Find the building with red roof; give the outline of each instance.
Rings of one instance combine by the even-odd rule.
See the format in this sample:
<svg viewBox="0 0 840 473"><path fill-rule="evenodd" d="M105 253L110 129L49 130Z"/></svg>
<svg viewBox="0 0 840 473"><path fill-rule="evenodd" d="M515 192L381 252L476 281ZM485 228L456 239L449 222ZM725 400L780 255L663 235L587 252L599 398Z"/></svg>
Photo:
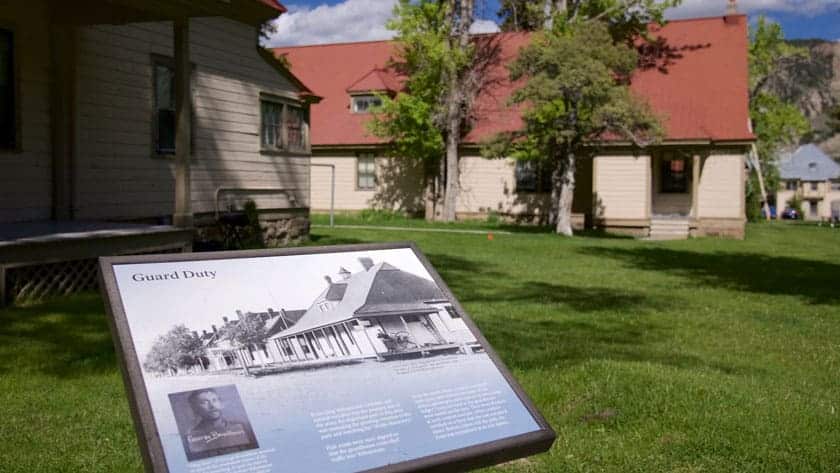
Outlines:
<svg viewBox="0 0 840 473"><path fill-rule="evenodd" d="M660 237L719 234L741 237L744 229L744 159L754 139L748 114L748 48L747 17L731 13L720 17L679 20L649 27L653 41L644 47L639 67L632 77L631 91L648 102L661 121L666 132L664 142L647 150L633 149L629 143L605 141L596 157L580 162L574 208L579 225L593 225L638 235ZM324 99L311 108L313 163L335 165L337 209L350 210L378 207L414 212L423 210L422 175L404 160L387 158L386 144L366 130L371 102L381 93L393 94L401 90L401 78L388 67L395 54L395 43L388 41L276 48L273 52L289 61L292 71ZM516 85L508 81L506 66L530 40L524 33L502 33L496 36L500 46L500 63L489 71L492 85L476 99L475 120L462 148L462 171L458 213L462 217L486 215L491 212L522 219L542 219L547 214L548 198L540 171L510 160L486 160L479 156L478 145L495 134L521 127L520 111L508 104ZM329 171L323 167L312 168L312 207L326 209L329 201Z"/></svg>

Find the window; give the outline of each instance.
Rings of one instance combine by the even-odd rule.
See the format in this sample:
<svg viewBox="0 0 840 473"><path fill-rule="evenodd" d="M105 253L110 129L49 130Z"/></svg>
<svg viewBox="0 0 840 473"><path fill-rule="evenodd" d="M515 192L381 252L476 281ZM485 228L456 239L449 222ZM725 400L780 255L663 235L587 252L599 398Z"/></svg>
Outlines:
<svg viewBox="0 0 840 473"><path fill-rule="evenodd" d="M155 141L157 154L175 154L175 76L173 67L160 61L156 61L154 65L155 105Z"/></svg>
<svg viewBox="0 0 840 473"><path fill-rule="evenodd" d="M176 88L174 62L171 58L154 55L153 60L154 102L154 143L156 155L175 155L176 127ZM193 110L191 128L194 129L194 120L195 114ZM191 133L191 141L194 137L194 133Z"/></svg>
<svg viewBox="0 0 840 473"><path fill-rule="evenodd" d="M686 193L688 189L688 175L686 169L686 159L674 159L672 160L663 160L661 167L661 193Z"/></svg>
<svg viewBox="0 0 840 473"><path fill-rule="evenodd" d="M787 182L786 180L786 190L794 191L797 190L797 181L792 180L788 180Z"/></svg>
<svg viewBox="0 0 840 473"><path fill-rule="evenodd" d="M375 189L376 180L375 177L375 159L373 154L360 154L357 158L357 190L371 190Z"/></svg>
<svg viewBox="0 0 840 473"><path fill-rule="evenodd" d="M303 152L307 151L306 122L305 112L302 107L270 98L262 97L261 102L261 146L264 151L280 151Z"/></svg>
<svg viewBox="0 0 840 473"><path fill-rule="evenodd" d="M532 161L516 161L514 172L516 184L516 192L551 192L551 170L548 166Z"/></svg>
<svg viewBox="0 0 840 473"><path fill-rule="evenodd" d="M353 113L370 113L373 109L382 105L382 101L380 97L373 95L360 95L351 97L352 106L351 108Z"/></svg>
<svg viewBox="0 0 840 473"><path fill-rule="evenodd" d="M817 191L818 189L818 182L811 182L810 185L810 189L813 191Z"/></svg>
<svg viewBox="0 0 840 473"><path fill-rule="evenodd" d="M840 191L840 180L836 180L831 182L831 189L834 191Z"/></svg>
<svg viewBox="0 0 840 473"><path fill-rule="evenodd" d="M16 60L14 52L14 39L12 31L0 29L0 148L9 149L14 149L17 145L17 102L15 64Z"/></svg>
<svg viewBox="0 0 840 473"><path fill-rule="evenodd" d="M461 318L460 313L459 315L454 307L455 306L448 305L444 307L452 319L456 319L454 318Z"/></svg>

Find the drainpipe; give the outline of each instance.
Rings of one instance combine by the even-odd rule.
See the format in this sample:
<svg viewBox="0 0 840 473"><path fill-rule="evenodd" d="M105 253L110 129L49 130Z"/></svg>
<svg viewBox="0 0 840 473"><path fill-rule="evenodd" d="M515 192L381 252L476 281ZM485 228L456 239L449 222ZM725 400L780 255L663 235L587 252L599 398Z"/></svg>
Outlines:
<svg viewBox="0 0 840 473"><path fill-rule="evenodd" d="M331 188L330 201L329 226L334 228L334 215L335 193L335 164L320 164L310 163L310 167L327 167L331 169Z"/></svg>

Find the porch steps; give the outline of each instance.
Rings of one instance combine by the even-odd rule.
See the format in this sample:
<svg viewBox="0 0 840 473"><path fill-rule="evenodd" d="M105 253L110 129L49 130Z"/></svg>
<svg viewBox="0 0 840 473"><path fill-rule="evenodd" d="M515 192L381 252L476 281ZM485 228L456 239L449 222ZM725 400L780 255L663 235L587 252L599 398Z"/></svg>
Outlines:
<svg viewBox="0 0 840 473"><path fill-rule="evenodd" d="M688 219L664 218L653 218L651 222L649 240L679 240L688 239L690 232L690 224Z"/></svg>

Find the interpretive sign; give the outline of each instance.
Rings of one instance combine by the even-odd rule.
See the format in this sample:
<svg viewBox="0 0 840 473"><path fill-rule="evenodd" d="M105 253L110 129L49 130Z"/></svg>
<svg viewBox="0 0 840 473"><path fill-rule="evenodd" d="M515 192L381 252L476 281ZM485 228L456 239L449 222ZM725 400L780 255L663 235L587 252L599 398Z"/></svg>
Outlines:
<svg viewBox="0 0 840 473"><path fill-rule="evenodd" d="M178 254L101 258L100 269L114 335L147 470L156 473L297 472L458 472L544 451L552 445L555 435L424 256L410 243L192 254Z"/></svg>

